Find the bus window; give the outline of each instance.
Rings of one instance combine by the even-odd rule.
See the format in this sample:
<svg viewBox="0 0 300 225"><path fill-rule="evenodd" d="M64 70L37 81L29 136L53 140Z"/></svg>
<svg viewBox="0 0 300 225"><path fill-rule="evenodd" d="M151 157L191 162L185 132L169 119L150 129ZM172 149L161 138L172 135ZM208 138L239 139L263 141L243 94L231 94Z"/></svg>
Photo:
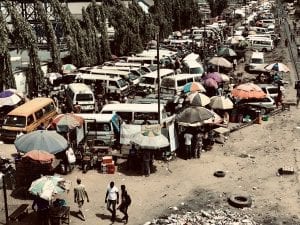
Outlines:
<svg viewBox="0 0 300 225"><path fill-rule="evenodd" d="M44 113L43 114L43 110L41 109L36 112L35 113L36 120L38 120L42 118Z"/></svg>
<svg viewBox="0 0 300 225"><path fill-rule="evenodd" d="M29 115L27 118L27 125L29 125L33 123L34 121L33 115Z"/></svg>
<svg viewBox="0 0 300 225"><path fill-rule="evenodd" d="M118 115L124 120L132 121L132 112L116 112L117 116Z"/></svg>

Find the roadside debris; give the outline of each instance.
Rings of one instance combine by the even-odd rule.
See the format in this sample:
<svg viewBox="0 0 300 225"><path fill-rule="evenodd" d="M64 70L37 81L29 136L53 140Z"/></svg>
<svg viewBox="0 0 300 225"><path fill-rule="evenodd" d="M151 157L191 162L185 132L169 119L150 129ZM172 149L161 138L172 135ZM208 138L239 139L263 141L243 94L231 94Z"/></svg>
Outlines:
<svg viewBox="0 0 300 225"><path fill-rule="evenodd" d="M238 212L234 212L230 210L220 209L215 210L202 210L197 212L191 211L184 214L172 214L166 217L159 218L157 219L153 219L151 223L148 222L143 225L187 225L185 224L192 225L207 224L222 225L226 224L227 225L257 225L257 223L249 216Z"/></svg>
<svg viewBox="0 0 300 225"><path fill-rule="evenodd" d="M291 175L295 173L293 172L295 172L293 167L289 166L285 166L283 167L278 169L278 175Z"/></svg>

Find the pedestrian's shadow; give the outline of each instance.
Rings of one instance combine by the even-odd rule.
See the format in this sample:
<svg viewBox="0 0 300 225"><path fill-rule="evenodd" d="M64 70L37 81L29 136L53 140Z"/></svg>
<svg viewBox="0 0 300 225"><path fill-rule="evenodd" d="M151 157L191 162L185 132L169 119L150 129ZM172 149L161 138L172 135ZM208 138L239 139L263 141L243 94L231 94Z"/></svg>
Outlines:
<svg viewBox="0 0 300 225"><path fill-rule="evenodd" d="M103 220L111 220L111 216L109 215L98 213L94 214L99 218ZM119 218L117 218L116 217L115 222L117 222L121 223L123 221ZM113 224L113 223L114 222L110 223Z"/></svg>
<svg viewBox="0 0 300 225"><path fill-rule="evenodd" d="M80 216L80 213L75 211L70 211L70 215L77 218L81 220L85 220Z"/></svg>

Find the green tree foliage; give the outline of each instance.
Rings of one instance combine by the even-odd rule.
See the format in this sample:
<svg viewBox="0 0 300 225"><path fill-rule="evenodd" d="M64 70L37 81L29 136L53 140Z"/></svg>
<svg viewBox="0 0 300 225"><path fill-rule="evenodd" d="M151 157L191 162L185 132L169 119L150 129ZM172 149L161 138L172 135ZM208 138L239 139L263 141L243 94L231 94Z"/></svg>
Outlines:
<svg viewBox="0 0 300 225"><path fill-rule="evenodd" d="M85 44L84 37L85 33L82 29L78 21L71 15L70 11L66 6L62 6L58 0L53 0L50 2L54 12L60 19L63 25L64 31L64 33L67 38L67 45L69 49L72 62L74 64L79 67L82 66L86 66L91 65L91 61L89 57L87 55L85 49Z"/></svg>
<svg viewBox="0 0 300 225"><path fill-rule="evenodd" d="M4 17L1 11L0 12L0 31L1 29L0 36L0 91L2 91L4 86L7 88L9 87L12 88L16 88L15 80L12 71L11 65L10 56L8 48L8 31Z"/></svg>
<svg viewBox="0 0 300 225"><path fill-rule="evenodd" d="M30 25L17 11L15 7L9 7L8 9L11 16L11 20L13 27L12 35L14 42L18 47L18 49L27 49L29 57L29 66L28 75L26 81L28 85L28 89L32 91L29 93L30 97L33 93L36 93L41 90L45 87L45 85L43 77L43 73L41 69L40 61L38 55L38 49L36 45L37 41L36 42L36 37Z"/></svg>
<svg viewBox="0 0 300 225"><path fill-rule="evenodd" d="M90 18L91 22L96 28L97 33L97 37L100 38L100 43L97 39L95 49L96 47L96 53L98 64L101 64L103 61L111 59L111 54L108 37L107 33L107 29L105 25L106 15L105 11L102 5L100 5L96 4L95 0L93 0L91 4L88 6L86 11Z"/></svg>
<svg viewBox="0 0 300 225"><path fill-rule="evenodd" d="M154 21L154 24L159 27L160 33L160 38L165 38L172 33L172 31L178 31L185 29L189 29L193 26L199 26L201 23L202 14L199 11L197 3L193 0L154 0L154 5L149 10Z"/></svg>
<svg viewBox="0 0 300 225"><path fill-rule="evenodd" d="M228 4L227 0L207 0L209 4L211 12L211 17L215 17L221 15L224 9L227 8Z"/></svg>
<svg viewBox="0 0 300 225"><path fill-rule="evenodd" d="M36 1L36 6L37 6L36 10L38 14L38 17L44 28L48 46L52 60L52 66L51 71L55 72L59 72L59 71L61 67L61 63L60 52L57 45L57 39L54 31L53 26L50 20L48 19L46 11L40 1Z"/></svg>

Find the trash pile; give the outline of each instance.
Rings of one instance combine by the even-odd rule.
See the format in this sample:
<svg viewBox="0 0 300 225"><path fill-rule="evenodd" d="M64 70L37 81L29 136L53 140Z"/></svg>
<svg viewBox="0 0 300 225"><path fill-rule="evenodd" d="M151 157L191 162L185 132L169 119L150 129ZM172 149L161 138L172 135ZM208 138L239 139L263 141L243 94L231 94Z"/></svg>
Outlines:
<svg viewBox="0 0 300 225"><path fill-rule="evenodd" d="M172 214L166 217L155 219L151 222L146 223L143 225L200 225L198 224L207 225L259 225L248 215L244 215L240 213L227 210L223 210L220 209L216 210L208 210L206 211L202 210L198 212L191 211L184 214Z"/></svg>

